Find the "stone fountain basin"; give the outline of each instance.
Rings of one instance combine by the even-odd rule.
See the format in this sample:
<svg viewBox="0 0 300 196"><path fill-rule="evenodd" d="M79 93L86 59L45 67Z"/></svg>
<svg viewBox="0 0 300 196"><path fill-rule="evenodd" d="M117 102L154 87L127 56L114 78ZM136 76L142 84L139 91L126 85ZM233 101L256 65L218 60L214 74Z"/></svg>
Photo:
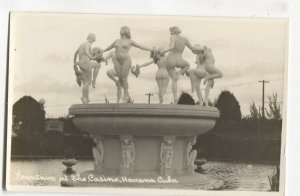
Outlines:
<svg viewBox="0 0 300 196"><path fill-rule="evenodd" d="M73 121L76 126L83 131L93 134L110 135L120 135L151 136L165 136L169 135L184 136L193 136L202 134L210 130L214 127L216 118L219 118L220 114L217 108L194 105L160 104L78 104L76 105L72 105L69 110L69 114L74 117Z"/></svg>

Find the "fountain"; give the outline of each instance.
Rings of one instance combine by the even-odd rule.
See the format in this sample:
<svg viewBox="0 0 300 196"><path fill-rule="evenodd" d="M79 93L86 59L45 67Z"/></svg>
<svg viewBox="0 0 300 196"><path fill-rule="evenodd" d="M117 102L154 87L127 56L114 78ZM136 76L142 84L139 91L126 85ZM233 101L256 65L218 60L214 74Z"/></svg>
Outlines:
<svg viewBox="0 0 300 196"><path fill-rule="evenodd" d="M72 158L66 158L62 160L62 164L66 166L66 168L65 173L70 174L74 173L74 171L72 167L72 166L76 165L77 161L76 159Z"/></svg>
<svg viewBox="0 0 300 196"><path fill-rule="evenodd" d="M84 104L72 105L69 109L69 114L74 117L73 121L76 126L83 131L90 133L95 145L92 149L94 160L94 170L81 173L72 180L63 183L67 186L136 186L141 182L145 186L164 188L172 186L181 188L186 187L209 189L217 188L220 184L202 174L194 173L197 167L195 163L197 152L192 146L196 143L196 137L207 132L213 128L216 120L220 115L218 110L214 107L209 107L190 105L164 104L128 104L130 98L128 88L128 75L130 70L137 78L140 72L139 68L154 63L158 65L158 70L156 74L156 80L159 90L159 98L162 103L169 79L172 78L172 91L175 104L177 100L177 78L188 70L189 64L181 57L186 45L199 59L202 54L211 61L202 61L208 69L204 81L208 80L206 85L209 91L215 78L223 77L221 73L217 74L210 70L217 70L214 66L214 59L210 49L206 47L193 47L186 38L181 36L179 27L174 26L169 28L171 41L168 48L159 50L140 45L133 41L128 26L123 26L120 30L120 38L104 49L100 56L98 63L112 58L114 69L108 74L117 86L117 104L89 104L89 84L95 85L98 71L93 70L93 76L90 74L95 65L86 60L82 60L84 56L92 56L92 54L79 53L79 48L75 53L74 64L82 69L79 85L84 84L81 99ZM131 58L128 52L132 46L150 52L152 60L141 66L131 67ZM95 40L95 34L89 34L87 40L81 47L85 44L91 45ZM115 50L102 58L102 53L114 48ZM119 104L123 89L124 93L123 99L125 104ZM75 62L78 54L81 55L79 62ZM204 99L208 99L208 90ZM86 72L85 66L90 67ZM94 56L93 60L99 58ZM176 68L181 69L176 72ZM168 53L166 58L163 56Z"/></svg>
<svg viewBox="0 0 300 196"><path fill-rule="evenodd" d="M196 137L209 131L214 127L216 119L219 118L219 111L214 107L191 105L163 104L79 104L70 106L69 114L73 116L73 121L76 126L83 131L90 133L96 145L93 149L94 163L94 170L84 172L80 174L80 179L87 179L89 180L68 181L63 183L64 186L133 186L137 185L139 180L153 180L152 182L143 184L145 186L164 188L173 187L183 188L196 187L200 189L214 189L219 187L222 183L198 173L193 172L197 167L195 163L197 151L191 148L196 141ZM105 177L109 177L113 179L119 179L113 183L109 182L105 183ZM127 179L136 180L135 184Z"/></svg>

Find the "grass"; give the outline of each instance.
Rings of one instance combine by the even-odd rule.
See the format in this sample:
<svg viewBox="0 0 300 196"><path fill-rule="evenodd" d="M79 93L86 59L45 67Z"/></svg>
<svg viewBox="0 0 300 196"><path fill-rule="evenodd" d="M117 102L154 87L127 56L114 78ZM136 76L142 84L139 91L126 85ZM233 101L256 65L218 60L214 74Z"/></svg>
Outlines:
<svg viewBox="0 0 300 196"><path fill-rule="evenodd" d="M272 175L268 176L270 187L272 192L273 191L279 191L279 186L280 170L279 165L277 165L276 174L275 171Z"/></svg>

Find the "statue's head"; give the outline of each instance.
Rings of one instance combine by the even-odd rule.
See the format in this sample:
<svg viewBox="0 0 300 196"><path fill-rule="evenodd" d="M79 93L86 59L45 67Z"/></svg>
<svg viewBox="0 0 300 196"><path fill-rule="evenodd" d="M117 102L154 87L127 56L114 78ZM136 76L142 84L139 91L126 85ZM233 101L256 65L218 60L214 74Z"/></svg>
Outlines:
<svg viewBox="0 0 300 196"><path fill-rule="evenodd" d="M167 144L171 145L172 143L172 139L169 139L165 142L167 142Z"/></svg>
<svg viewBox="0 0 300 196"><path fill-rule="evenodd" d="M130 28L128 26L124 26L122 27L121 27L120 31L120 35L123 36L124 36L129 39L131 39L131 37Z"/></svg>
<svg viewBox="0 0 300 196"><path fill-rule="evenodd" d="M92 43L96 41L96 37L95 34L91 33L89 33L87 37L87 40Z"/></svg>
<svg viewBox="0 0 300 196"><path fill-rule="evenodd" d="M181 33L181 29L180 31L179 27L175 26L171 27L170 26L169 30L172 35L179 35Z"/></svg>
<svg viewBox="0 0 300 196"><path fill-rule="evenodd" d="M124 143L127 144L129 144L129 140L128 139L124 139Z"/></svg>
<svg viewBox="0 0 300 196"><path fill-rule="evenodd" d="M194 49L193 53L197 55L196 59L196 63L200 63L198 62L202 63L204 60L205 56L204 52L205 50L205 46L201 46L200 44L196 44L195 46L194 44Z"/></svg>

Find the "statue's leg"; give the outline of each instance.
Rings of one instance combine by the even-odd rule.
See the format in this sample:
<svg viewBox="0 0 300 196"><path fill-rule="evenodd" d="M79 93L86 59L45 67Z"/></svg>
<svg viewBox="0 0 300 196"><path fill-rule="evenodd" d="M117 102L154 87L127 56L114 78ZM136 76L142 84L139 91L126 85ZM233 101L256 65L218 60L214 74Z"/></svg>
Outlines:
<svg viewBox="0 0 300 196"><path fill-rule="evenodd" d="M211 80L207 81L207 84L205 90L205 96L204 103L207 107L208 106L208 102L209 98L210 90L213 83L213 82L214 81Z"/></svg>
<svg viewBox="0 0 300 196"><path fill-rule="evenodd" d="M83 70L83 84L82 93L82 97L81 99L83 103L88 103L89 101L89 85L91 84L92 70L89 64L90 63L86 61L84 62L80 62L79 65L81 70Z"/></svg>
<svg viewBox="0 0 300 196"><path fill-rule="evenodd" d="M212 80L214 79L223 77L223 75L221 71L214 67L210 67L208 68L212 70L209 70L209 75L205 77L204 81L203 82L204 86L205 85L207 81Z"/></svg>
<svg viewBox="0 0 300 196"><path fill-rule="evenodd" d="M158 84L158 88L159 92L158 90L159 103L161 104L163 102L162 95L163 83L162 78L156 78L157 86Z"/></svg>
<svg viewBox="0 0 300 196"><path fill-rule="evenodd" d="M83 84L83 88L82 93L83 95L81 99L84 104L88 103L89 101L89 88L90 82L86 81L84 81Z"/></svg>
<svg viewBox="0 0 300 196"><path fill-rule="evenodd" d="M178 74L178 75L182 75L189 69L190 65L188 62L183 59L179 60L179 62L177 63L177 67L180 68L181 68L181 69Z"/></svg>
<svg viewBox="0 0 300 196"><path fill-rule="evenodd" d="M129 93L128 89L129 87L127 77L128 79L128 75L131 68L131 59L128 57L122 66L121 75L122 73L121 77L122 85L123 83L124 95L124 101L129 100Z"/></svg>
<svg viewBox="0 0 300 196"><path fill-rule="evenodd" d="M75 63L73 67L75 72L76 80L77 83L80 87L82 84L82 80L83 82L82 77L82 73L78 66L80 65L77 63Z"/></svg>
<svg viewBox="0 0 300 196"><path fill-rule="evenodd" d="M122 66L119 62L114 56L112 59L114 66L114 70L116 74L116 75L118 78L118 80L122 87L123 87L122 80L121 81L122 73Z"/></svg>
<svg viewBox="0 0 300 196"><path fill-rule="evenodd" d="M115 69L109 69L106 73L109 78L115 82L116 86L118 85L119 81L117 78L117 75Z"/></svg>
<svg viewBox="0 0 300 196"><path fill-rule="evenodd" d="M170 55L170 53L169 53L166 59L166 67L169 75L172 81L172 91L174 99L174 103L177 103L178 99L177 101L177 85L178 73L176 71L175 67L177 60L177 56L175 55Z"/></svg>
<svg viewBox="0 0 300 196"><path fill-rule="evenodd" d="M188 72L189 77L190 77L191 87L191 91L193 94L195 90L195 86L196 76L194 74L194 70L192 69L191 68Z"/></svg>
<svg viewBox="0 0 300 196"><path fill-rule="evenodd" d="M86 82L90 85L92 81L92 68L90 63L89 66L87 66L84 70L84 74L85 76L84 77Z"/></svg>
<svg viewBox="0 0 300 196"><path fill-rule="evenodd" d="M195 85L194 83L196 91L199 103L200 107L201 105L202 107L203 103L202 95L200 87L201 83L201 79L199 79L195 77Z"/></svg>
<svg viewBox="0 0 300 196"><path fill-rule="evenodd" d="M91 66L93 70L92 85L94 89L95 87L97 78L101 65L100 63L95 62L91 62Z"/></svg>
<svg viewBox="0 0 300 196"><path fill-rule="evenodd" d="M86 97L85 103L89 103L90 102L89 95L89 87L91 84L92 74L92 70L90 69L88 69L86 74L84 82L83 87L85 90L85 99Z"/></svg>
<svg viewBox="0 0 300 196"><path fill-rule="evenodd" d="M107 72L107 76L112 80L115 82L117 89L117 103L119 103L121 98L122 93L121 86L120 81L119 83L118 77L114 68L113 69L109 69Z"/></svg>
<svg viewBox="0 0 300 196"><path fill-rule="evenodd" d="M163 86L162 84L162 87L161 94L162 98L162 102L163 102L163 98L166 92L169 81L169 77L168 76L162 79Z"/></svg>
<svg viewBox="0 0 300 196"><path fill-rule="evenodd" d="M120 103L120 101L122 94L121 84L119 83L118 82L117 89L117 103Z"/></svg>
<svg viewBox="0 0 300 196"><path fill-rule="evenodd" d="M177 85L176 72L175 68L173 69L168 69L168 72L171 78L172 82L172 91L174 99L174 103L177 103L178 99L177 101Z"/></svg>

